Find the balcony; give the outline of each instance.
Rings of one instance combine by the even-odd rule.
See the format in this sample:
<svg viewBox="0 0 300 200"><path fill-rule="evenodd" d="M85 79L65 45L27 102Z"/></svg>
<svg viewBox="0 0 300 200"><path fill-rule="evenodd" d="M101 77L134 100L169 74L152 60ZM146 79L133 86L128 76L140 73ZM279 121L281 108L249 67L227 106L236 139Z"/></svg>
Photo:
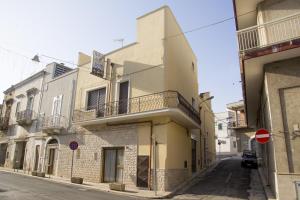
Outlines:
<svg viewBox="0 0 300 200"><path fill-rule="evenodd" d="M9 122L9 117L0 117L0 130L1 130L3 131L8 130Z"/></svg>
<svg viewBox="0 0 300 200"><path fill-rule="evenodd" d="M35 113L31 110L23 110L25 111L21 111L16 114L16 122L21 126L27 125L31 125L33 121L33 120L35 117Z"/></svg>
<svg viewBox="0 0 300 200"><path fill-rule="evenodd" d="M231 120L228 124L228 128L231 129L248 128L247 127L247 125L245 120L243 118L242 120L232 121Z"/></svg>
<svg viewBox="0 0 300 200"><path fill-rule="evenodd" d="M293 15L289 16L276 20L265 23L261 25L254 26L249 28L243 29L237 32L238 37L239 49L241 53L245 52L278 44L291 41L300 38L300 13L298 13Z"/></svg>
<svg viewBox="0 0 300 200"><path fill-rule="evenodd" d="M42 125L42 131L49 134L57 134L61 133L64 129L66 129L68 125L67 121L65 117L58 115L54 115L56 116L52 116L43 118Z"/></svg>
<svg viewBox="0 0 300 200"><path fill-rule="evenodd" d="M75 110L73 118L74 123L84 125L90 125L103 123L120 121L129 120L138 120L142 118L152 117L159 116L169 116L175 120L182 122L188 126L193 127L199 128L200 124L200 116L198 112L193 107L181 94L176 91L166 91L157 93L131 98L127 100L123 101L118 101L101 104L96 108L89 110L84 109Z"/></svg>

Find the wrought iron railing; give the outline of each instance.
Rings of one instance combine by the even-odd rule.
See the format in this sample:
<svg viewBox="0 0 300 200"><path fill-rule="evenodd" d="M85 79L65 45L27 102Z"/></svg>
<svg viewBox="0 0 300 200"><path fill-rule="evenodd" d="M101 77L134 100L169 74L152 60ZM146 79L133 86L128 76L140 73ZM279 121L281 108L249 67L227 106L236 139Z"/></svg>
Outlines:
<svg viewBox="0 0 300 200"><path fill-rule="evenodd" d="M29 109L22 111L16 113L16 120L18 123L22 123L23 125L23 123L27 124L32 122L32 120L36 117L34 112L31 110L27 110Z"/></svg>
<svg viewBox="0 0 300 200"><path fill-rule="evenodd" d="M9 125L9 117L0 117L0 130L7 130Z"/></svg>
<svg viewBox="0 0 300 200"><path fill-rule="evenodd" d="M239 48L241 52L257 48L260 48L280 43L292 40L300 37L300 13L298 13L293 15L266 23L261 25L254 26L249 28L243 29L237 32L239 45Z"/></svg>
<svg viewBox="0 0 300 200"><path fill-rule="evenodd" d="M65 117L60 115L52 115L54 116L44 117L43 116L42 123L42 129L58 129L67 128L68 123Z"/></svg>
<svg viewBox="0 0 300 200"><path fill-rule="evenodd" d="M121 101L116 101L97 105L97 108L92 110L80 109L74 111L73 120L75 122L87 121L92 120L98 118L104 118L141 113L151 111L155 111L164 109L169 108L175 108L179 109L187 115L196 122L200 124L200 116L198 112L179 92L175 91L163 91L165 92L155 93L151 94L132 98Z"/></svg>

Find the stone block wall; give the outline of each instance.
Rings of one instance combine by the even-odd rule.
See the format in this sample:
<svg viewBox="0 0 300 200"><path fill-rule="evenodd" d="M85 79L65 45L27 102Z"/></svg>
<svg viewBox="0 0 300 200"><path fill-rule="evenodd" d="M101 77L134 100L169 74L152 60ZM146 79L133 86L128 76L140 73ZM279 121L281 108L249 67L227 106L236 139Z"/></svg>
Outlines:
<svg viewBox="0 0 300 200"><path fill-rule="evenodd" d="M157 172L156 177L157 175L157 190L160 191L171 191L173 190L188 179L188 169L157 169L156 172ZM154 179L155 173L154 175L154 171L152 168L152 177L151 182L153 190L154 188Z"/></svg>
<svg viewBox="0 0 300 200"><path fill-rule="evenodd" d="M70 177L71 169L72 152L69 148L69 144L72 140L79 142L79 148L74 153L74 157L73 176L78 176L84 178L85 181L98 182L102 182L103 168L104 159L103 152L103 148L110 147L124 147L124 163L123 182L130 186L136 186L137 144L137 132L135 126L119 126L121 127L108 128L104 128L101 130L96 129L91 131L89 130L82 131L78 134L61 135L59 138L60 145L59 146L58 166L57 175L63 177Z"/></svg>

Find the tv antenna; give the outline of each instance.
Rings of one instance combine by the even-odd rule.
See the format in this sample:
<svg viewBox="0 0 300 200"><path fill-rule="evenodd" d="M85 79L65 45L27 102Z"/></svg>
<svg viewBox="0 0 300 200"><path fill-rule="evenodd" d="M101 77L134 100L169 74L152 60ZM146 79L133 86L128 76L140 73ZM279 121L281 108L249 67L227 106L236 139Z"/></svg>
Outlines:
<svg viewBox="0 0 300 200"><path fill-rule="evenodd" d="M121 42L122 47L123 47L124 39L125 38L118 38L120 39L115 39L114 42Z"/></svg>

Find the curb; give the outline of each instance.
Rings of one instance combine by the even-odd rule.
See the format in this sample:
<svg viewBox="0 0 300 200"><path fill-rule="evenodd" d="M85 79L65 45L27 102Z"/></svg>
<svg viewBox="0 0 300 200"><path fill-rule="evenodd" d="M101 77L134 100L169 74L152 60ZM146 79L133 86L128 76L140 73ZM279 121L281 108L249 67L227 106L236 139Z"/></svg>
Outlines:
<svg viewBox="0 0 300 200"><path fill-rule="evenodd" d="M47 176L43 178L43 177L32 176L29 174L28 174L17 172L12 171L1 168L0 167L0 171L8 173L15 174L23 176L26 176L31 178L38 179L54 183L57 183L65 185L84 188L97 191L105 192L114 194L120 196L125 196L137 198L142 199L157 199L164 198L163 196L155 197L150 197L144 196L144 197L136 195L130 194L131 193L122 192L106 189L99 188L82 184L77 184L69 182L62 181L56 180L52 178L52 179L48 177Z"/></svg>

